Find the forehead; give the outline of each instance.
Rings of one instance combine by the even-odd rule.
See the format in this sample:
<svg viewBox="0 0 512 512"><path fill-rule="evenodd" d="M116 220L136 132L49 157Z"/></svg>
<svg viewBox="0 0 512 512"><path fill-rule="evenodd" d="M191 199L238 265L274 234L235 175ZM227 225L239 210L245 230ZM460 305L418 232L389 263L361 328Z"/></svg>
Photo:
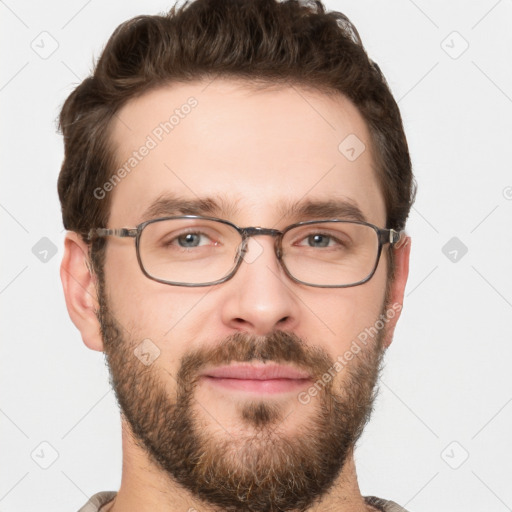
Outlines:
<svg viewBox="0 0 512 512"><path fill-rule="evenodd" d="M166 200L215 206L209 211L241 225L274 225L282 220L297 221L293 216L313 211L299 207L307 204L346 203L359 209L367 221L380 225L385 223L385 206L378 184L367 126L357 109L348 99L340 95L332 96L295 86L283 86L257 90L246 82L222 79L211 81L172 84L146 93L128 102L117 114L111 132L117 163L106 189L112 196L109 225L118 227L139 224L150 215L165 214L154 205Z"/></svg>

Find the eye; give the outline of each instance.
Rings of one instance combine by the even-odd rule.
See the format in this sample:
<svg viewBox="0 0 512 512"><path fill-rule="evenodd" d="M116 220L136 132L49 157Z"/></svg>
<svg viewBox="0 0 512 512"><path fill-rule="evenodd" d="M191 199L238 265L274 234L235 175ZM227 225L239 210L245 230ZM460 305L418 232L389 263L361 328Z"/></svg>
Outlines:
<svg viewBox="0 0 512 512"><path fill-rule="evenodd" d="M208 245L217 245L210 237L203 233L199 232L188 232L178 235L173 235L168 237L164 244L166 246L177 246L183 248L194 248L203 246Z"/></svg>
<svg viewBox="0 0 512 512"><path fill-rule="evenodd" d="M309 235L306 239L308 245L312 247L325 247L329 246L332 241L332 237L326 235L320 234L316 234L314 235Z"/></svg>
<svg viewBox="0 0 512 512"><path fill-rule="evenodd" d="M306 247L319 248L323 248L343 245L338 238L333 236L329 234L321 233L314 233L308 235L300 240L297 244L299 246Z"/></svg>

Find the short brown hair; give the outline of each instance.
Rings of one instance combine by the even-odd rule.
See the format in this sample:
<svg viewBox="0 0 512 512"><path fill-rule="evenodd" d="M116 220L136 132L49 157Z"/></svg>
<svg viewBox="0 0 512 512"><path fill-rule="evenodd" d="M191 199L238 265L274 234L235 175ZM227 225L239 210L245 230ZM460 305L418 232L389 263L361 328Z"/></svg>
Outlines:
<svg viewBox="0 0 512 512"><path fill-rule="evenodd" d="M120 25L110 38L92 74L81 83L66 100L60 115L60 128L64 137L65 155L58 181L58 188L65 228L80 233L85 240L90 229L107 225L110 209L109 195L103 199L96 198L93 191L107 181L115 170L116 157L109 139L110 128L117 112L131 99L156 87L178 81L190 81L219 76L240 78L259 85L295 85L308 87L328 93L341 93L353 102L365 120L369 129L378 177L386 206L387 226L399 230L403 229L415 196L415 187L408 148L398 107L379 68L367 55L356 29L345 15L338 12L327 12L321 1L273 0L195 0L180 7L174 6L167 15L139 16ZM104 239L94 241L93 264L97 270L102 264Z"/></svg>

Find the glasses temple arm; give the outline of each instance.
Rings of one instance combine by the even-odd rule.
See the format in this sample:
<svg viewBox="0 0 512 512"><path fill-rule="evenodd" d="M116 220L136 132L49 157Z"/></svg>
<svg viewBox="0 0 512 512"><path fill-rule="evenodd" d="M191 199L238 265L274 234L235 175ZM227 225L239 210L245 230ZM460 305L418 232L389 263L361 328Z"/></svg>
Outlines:
<svg viewBox="0 0 512 512"><path fill-rule="evenodd" d="M118 237L136 237L138 229L122 228L115 229L101 228L94 228L89 231L88 235L88 239L91 240L95 237L117 236Z"/></svg>

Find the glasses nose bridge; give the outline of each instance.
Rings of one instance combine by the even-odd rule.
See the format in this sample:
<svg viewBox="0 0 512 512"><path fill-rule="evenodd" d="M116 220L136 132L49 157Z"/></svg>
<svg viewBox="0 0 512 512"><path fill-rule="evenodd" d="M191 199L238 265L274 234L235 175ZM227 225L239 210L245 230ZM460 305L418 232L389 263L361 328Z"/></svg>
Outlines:
<svg viewBox="0 0 512 512"><path fill-rule="evenodd" d="M245 228L240 228L239 231L242 237L242 251L245 251L247 248L247 243L250 238L256 236L263 236L261 235L271 236L275 239L274 248L277 256L280 261L281 257L281 247L280 243L282 238L283 232L279 230L271 228L255 227L247 227Z"/></svg>
<svg viewBox="0 0 512 512"><path fill-rule="evenodd" d="M240 228L240 232L244 240L254 236L265 235L276 237L282 235L282 231L275 229L271 228L253 227L248 227L244 228Z"/></svg>

